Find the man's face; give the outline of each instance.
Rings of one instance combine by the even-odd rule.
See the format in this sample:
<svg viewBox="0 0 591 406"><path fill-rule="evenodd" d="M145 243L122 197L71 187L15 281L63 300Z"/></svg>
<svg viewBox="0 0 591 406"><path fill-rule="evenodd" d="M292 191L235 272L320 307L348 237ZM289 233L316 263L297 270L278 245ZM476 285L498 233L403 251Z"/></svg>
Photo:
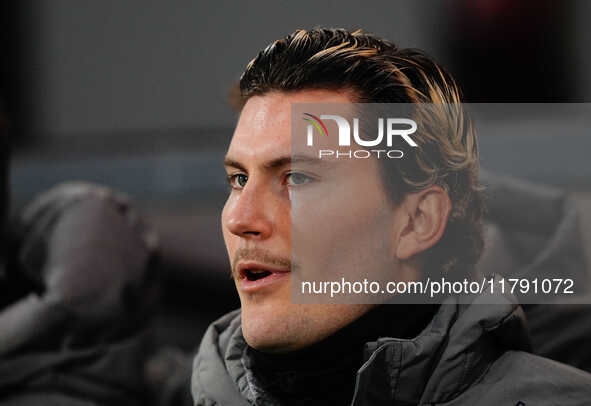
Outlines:
<svg viewBox="0 0 591 406"><path fill-rule="evenodd" d="M222 214L222 228L236 286L241 300L242 332L248 344L263 351L278 352L299 349L321 340L353 321L373 306L365 304L309 304L293 303L290 299L290 280L296 264L292 263L292 228L296 226L299 238L309 235L319 252L334 252L335 239L353 242L359 232L372 237L382 236L385 222L395 228L396 217L383 190L376 161L369 159L327 163L330 168L316 169L314 164L299 163L291 159L291 103L352 103L346 94L327 90L307 90L294 93L274 92L250 98L243 109L225 160L225 166L232 188ZM313 209L313 216L302 218L296 224L292 216L292 206L296 200L299 211L308 212L308 206ZM345 205L337 190L343 190L343 185L349 190L357 190L363 198L350 199ZM381 245L386 257L392 257L393 242L386 239ZM357 260L352 253L340 251L340 262L345 263ZM316 219L323 219L335 225L320 227ZM305 272L308 264L304 258L296 265ZM368 225L381 224L380 230Z"/></svg>

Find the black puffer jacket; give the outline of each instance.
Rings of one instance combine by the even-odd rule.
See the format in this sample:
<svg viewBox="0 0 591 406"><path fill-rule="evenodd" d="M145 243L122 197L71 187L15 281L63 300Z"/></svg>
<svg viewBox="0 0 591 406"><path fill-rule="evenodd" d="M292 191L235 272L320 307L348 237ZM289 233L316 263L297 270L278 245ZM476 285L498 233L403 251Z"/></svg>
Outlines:
<svg viewBox="0 0 591 406"><path fill-rule="evenodd" d="M423 332L413 339L380 338L377 342L367 342L364 349L364 363L357 372L355 394L351 402L353 406L406 405L490 406L513 405L591 405L591 375L575 368L528 353L529 345L524 313L513 297L507 295L494 297L479 296L469 305L461 304L457 298L449 298ZM256 378L245 365L246 344L241 333L239 312L235 311L225 316L210 326L202 342L194 363L192 389L195 405L203 406L222 405L279 405L281 401L273 401L256 383Z"/></svg>

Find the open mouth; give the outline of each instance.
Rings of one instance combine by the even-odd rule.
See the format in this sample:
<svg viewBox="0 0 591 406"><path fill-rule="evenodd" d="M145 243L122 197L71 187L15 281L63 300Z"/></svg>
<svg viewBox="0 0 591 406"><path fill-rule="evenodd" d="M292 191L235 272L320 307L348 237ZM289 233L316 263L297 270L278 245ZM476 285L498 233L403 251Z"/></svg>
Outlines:
<svg viewBox="0 0 591 406"><path fill-rule="evenodd" d="M237 276L240 281L239 285L241 290L247 292L252 292L278 283L291 273L289 267L278 267L255 261L242 261L237 268Z"/></svg>
<svg viewBox="0 0 591 406"><path fill-rule="evenodd" d="M271 272L266 270L260 269L245 269L244 271L244 275L248 281L254 281L262 279L272 274Z"/></svg>

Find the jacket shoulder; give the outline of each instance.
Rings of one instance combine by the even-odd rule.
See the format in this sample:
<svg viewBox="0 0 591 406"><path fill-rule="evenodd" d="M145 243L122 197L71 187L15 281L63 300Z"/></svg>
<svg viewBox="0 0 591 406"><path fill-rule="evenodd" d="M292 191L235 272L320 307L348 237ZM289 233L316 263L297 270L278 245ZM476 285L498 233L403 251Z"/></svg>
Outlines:
<svg viewBox="0 0 591 406"><path fill-rule="evenodd" d="M214 321L208 328L202 340L197 354L193 362L193 368L191 380L191 391L195 405L211 406L220 404L225 405L245 405L246 401L242 399L238 388L232 379L226 363L226 358L237 356L237 354L227 354L230 341L240 328L240 310L235 310Z"/></svg>
<svg viewBox="0 0 591 406"><path fill-rule="evenodd" d="M587 406L591 404L591 374L567 365L545 358L522 351L508 351L495 361L479 381L470 389L450 402L444 404L449 406L478 404L484 406L528 406L532 405L541 406L547 405L576 406Z"/></svg>

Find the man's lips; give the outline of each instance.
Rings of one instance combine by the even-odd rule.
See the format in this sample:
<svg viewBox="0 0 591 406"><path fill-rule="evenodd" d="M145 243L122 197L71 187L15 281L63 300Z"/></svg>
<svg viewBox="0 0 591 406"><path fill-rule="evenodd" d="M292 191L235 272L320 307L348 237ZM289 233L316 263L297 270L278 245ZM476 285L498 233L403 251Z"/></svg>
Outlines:
<svg viewBox="0 0 591 406"><path fill-rule="evenodd" d="M255 291L276 283L288 276L290 272L290 269L285 267L280 267L255 261L240 261L236 268L236 276L239 287L242 291L249 292Z"/></svg>

